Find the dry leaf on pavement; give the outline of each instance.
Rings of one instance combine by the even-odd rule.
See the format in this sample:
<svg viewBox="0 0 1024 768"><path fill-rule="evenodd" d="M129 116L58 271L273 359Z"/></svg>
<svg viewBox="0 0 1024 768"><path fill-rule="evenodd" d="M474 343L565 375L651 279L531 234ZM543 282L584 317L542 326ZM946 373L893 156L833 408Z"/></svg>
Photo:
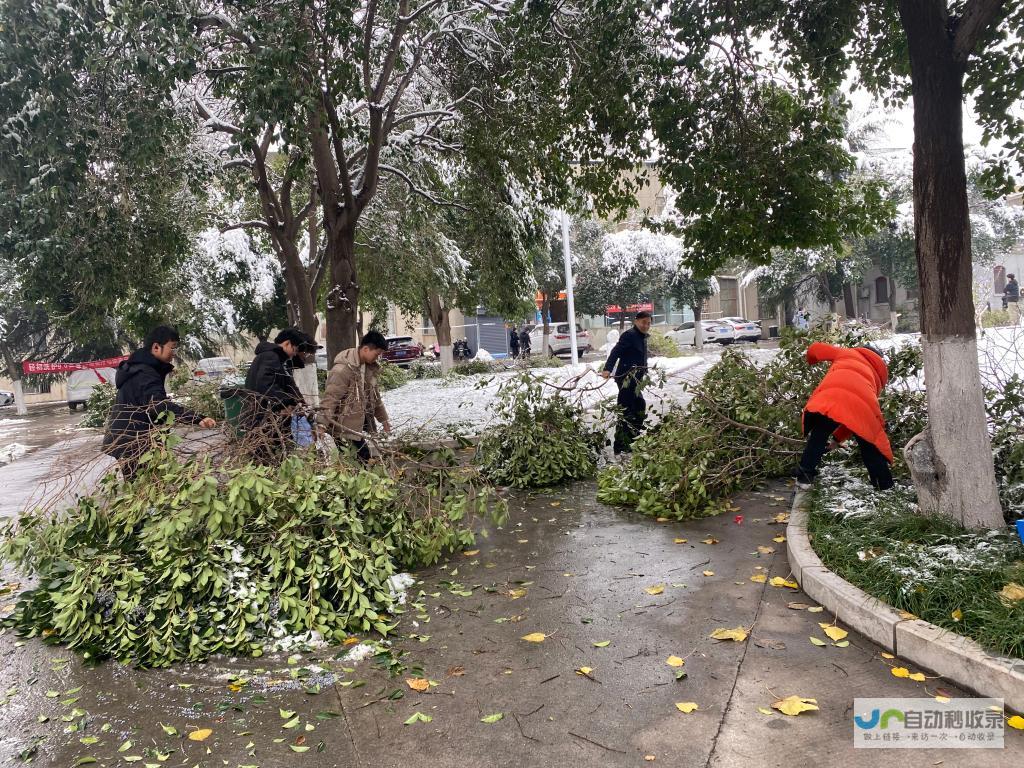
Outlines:
<svg viewBox="0 0 1024 768"><path fill-rule="evenodd" d="M691 713L699 708L697 703L691 702L679 702L674 705L679 711L687 714Z"/></svg>
<svg viewBox="0 0 1024 768"><path fill-rule="evenodd" d="M795 716L806 711L813 711L819 709L816 699L797 696L793 695L773 703L772 707L790 716Z"/></svg>
<svg viewBox="0 0 1024 768"><path fill-rule="evenodd" d="M732 629L716 628L710 635L711 639L722 640L730 640L738 642L742 642L746 640L748 633L744 627L740 626Z"/></svg>

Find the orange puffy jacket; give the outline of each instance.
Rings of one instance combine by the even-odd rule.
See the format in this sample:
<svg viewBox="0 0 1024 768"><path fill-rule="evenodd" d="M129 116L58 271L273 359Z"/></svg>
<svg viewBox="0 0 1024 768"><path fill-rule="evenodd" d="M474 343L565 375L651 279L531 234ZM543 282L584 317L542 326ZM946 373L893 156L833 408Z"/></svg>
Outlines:
<svg viewBox="0 0 1024 768"><path fill-rule="evenodd" d="M833 434L840 443L854 435L871 443L892 463L893 455L877 397L888 380L888 369L883 359L873 351L863 348L846 349L816 341L807 349L806 358L809 364L831 360L832 364L822 381L812 394L803 413L812 412L823 414L841 425Z"/></svg>

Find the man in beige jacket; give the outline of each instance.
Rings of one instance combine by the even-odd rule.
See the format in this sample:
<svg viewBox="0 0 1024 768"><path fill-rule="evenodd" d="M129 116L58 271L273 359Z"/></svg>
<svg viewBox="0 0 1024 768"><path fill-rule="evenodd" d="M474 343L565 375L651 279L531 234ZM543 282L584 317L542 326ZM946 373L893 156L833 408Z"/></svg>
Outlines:
<svg viewBox="0 0 1024 768"><path fill-rule="evenodd" d="M380 366L378 361L382 353L388 349L387 341L381 333L371 330L362 339L358 347L346 350L337 355L329 372L318 420L341 447L345 440L352 445L361 460L368 461L371 455L365 436L376 432L376 421L380 421L386 434L391 430L388 415L380 395L377 376Z"/></svg>

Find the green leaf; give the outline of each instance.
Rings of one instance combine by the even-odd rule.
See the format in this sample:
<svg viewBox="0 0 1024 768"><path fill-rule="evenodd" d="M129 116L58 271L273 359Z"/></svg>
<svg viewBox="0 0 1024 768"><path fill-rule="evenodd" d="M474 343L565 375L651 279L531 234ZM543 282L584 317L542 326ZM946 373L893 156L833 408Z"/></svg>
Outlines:
<svg viewBox="0 0 1024 768"><path fill-rule="evenodd" d="M404 725L411 725L420 722L428 723L432 721L432 717L416 710L408 719L404 721Z"/></svg>
<svg viewBox="0 0 1024 768"><path fill-rule="evenodd" d="M480 721L484 723L491 724L496 723L503 719L503 713L498 712L481 718Z"/></svg>
<svg viewBox="0 0 1024 768"><path fill-rule="evenodd" d="M595 642L594 641L593 646L599 648L604 648L610 646L610 641L608 640L601 641Z"/></svg>
<svg viewBox="0 0 1024 768"><path fill-rule="evenodd" d="M310 748L309 746L303 746L289 745L290 749L294 752L299 753L303 753L307 752Z"/></svg>

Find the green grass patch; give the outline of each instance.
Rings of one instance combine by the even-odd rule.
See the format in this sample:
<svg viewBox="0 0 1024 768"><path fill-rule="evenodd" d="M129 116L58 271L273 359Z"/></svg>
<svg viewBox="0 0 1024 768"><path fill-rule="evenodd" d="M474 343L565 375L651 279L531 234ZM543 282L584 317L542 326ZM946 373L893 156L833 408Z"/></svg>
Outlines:
<svg viewBox="0 0 1024 768"><path fill-rule="evenodd" d="M1009 583L1024 584L1024 546L1011 530L970 531L951 521L919 514L912 486L900 485L888 493L875 493L860 472L836 463L825 464L813 498L808 527L813 547L826 566L843 578L899 610L906 611L940 627L974 639L989 650L1024 659L1024 599L1013 602L1002 599L999 592Z"/></svg>

